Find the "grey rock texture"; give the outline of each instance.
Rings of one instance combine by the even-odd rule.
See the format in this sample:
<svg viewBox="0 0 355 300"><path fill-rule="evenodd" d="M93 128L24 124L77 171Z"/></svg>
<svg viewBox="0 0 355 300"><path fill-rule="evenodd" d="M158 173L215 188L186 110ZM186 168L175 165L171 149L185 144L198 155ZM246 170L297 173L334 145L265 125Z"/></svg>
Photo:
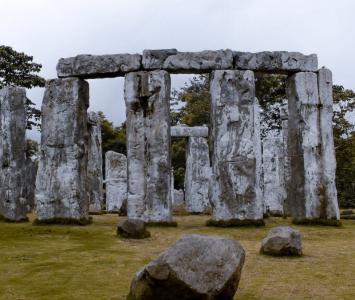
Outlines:
<svg viewBox="0 0 355 300"><path fill-rule="evenodd" d="M87 181L88 140L87 117L87 110L89 103L89 87L87 82L76 78L56 79L47 81L42 106L42 122L41 151L36 182L36 209L38 221L45 222L70 220L84 223L88 219L89 201L86 189Z"/></svg>
<svg viewBox="0 0 355 300"><path fill-rule="evenodd" d="M316 54L304 55L300 53L296 52L276 51L271 52L269 51L264 52L255 53L241 52L234 52L234 63L235 69L271 72L276 72L287 73L303 71L304 72L308 71L313 72L317 71L318 67L318 62Z"/></svg>
<svg viewBox="0 0 355 300"><path fill-rule="evenodd" d="M320 120L321 142L322 181L323 188L321 190L322 194L320 197L321 211L322 209L321 215L328 219L339 219L339 211L336 186L335 181L336 167L336 163L334 146L332 118L333 118L333 84L331 71L325 68L323 68L318 71L318 85L320 105Z"/></svg>
<svg viewBox="0 0 355 300"><path fill-rule="evenodd" d="M262 141L263 147L263 196L265 203L265 212L277 215L283 215L283 210L284 202L287 196L284 166L284 150L283 135L282 131L274 130L270 130Z"/></svg>
<svg viewBox="0 0 355 300"><path fill-rule="evenodd" d="M123 154L112 151L107 151L105 154L105 173L106 195L106 210L110 212L121 212L126 210L125 205L127 205L127 157Z"/></svg>
<svg viewBox="0 0 355 300"><path fill-rule="evenodd" d="M146 230L146 225L144 221L137 219L125 219L127 220L123 220L118 224L117 229L117 235L124 238L138 239L142 239L150 237L150 232Z"/></svg>
<svg viewBox="0 0 355 300"><path fill-rule="evenodd" d="M255 95L254 73L250 71L242 71L223 70L212 72L210 87L212 104L211 110L213 150L212 161L212 177L210 197L212 208L212 221L230 221L235 220L252 222L263 219L263 205L261 185L261 154L258 110Z"/></svg>
<svg viewBox="0 0 355 300"><path fill-rule="evenodd" d="M186 152L186 161L185 180L184 184L185 188L185 196L186 210L191 213L207 213L211 211L211 207L209 201L209 187L211 176L211 171L209 155L209 149L207 139L203 137L189 137L188 140Z"/></svg>
<svg viewBox="0 0 355 300"><path fill-rule="evenodd" d="M101 127L99 117L97 113L90 111L92 112L88 112L88 127L89 133L88 154L87 175L88 181L88 185L87 187L89 195L89 201L90 205L89 207L91 211L101 211L103 208L103 181L102 158L102 148Z"/></svg>
<svg viewBox="0 0 355 300"><path fill-rule="evenodd" d="M180 126L172 126L171 129L171 136L174 137L208 137L208 127L204 126L195 126L191 127L179 125Z"/></svg>
<svg viewBox="0 0 355 300"><path fill-rule="evenodd" d="M27 215L28 210L27 206L28 202L26 190L26 163L25 150L26 144L25 140L26 120L26 93L24 88L14 87L4 87L0 92L0 183L0 218L4 218L9 221L22 221L27 220Z"/></svg>
<svg viewBox="0 0 355 300"><path fill-rule="evenodd" d="M228 300L232 300L237 290L245 257L245 252L241 245L237 241L226 238L213 236L193 235L189 235L180 239L172 246L161 254L137 273L133 279L131 284L130 293L127 299L132 300L173 300L177 299L194 300L201 300L206 299L215 300L219 299Z"/></svg>
<svg viewBox="0 0 355 300"><path fill-rule="evenodd" d="M173 211L181 212L186 210L185 201L184 191L182 189L176 190L178 189L173 189L173 196L172 201Z"/></svg>
<svg viewBox="0 0 355 300"><path fill-rule="evenodd" d="M219 50L213 51L207 50L199 52L179 52L175 53L176 49L171 49L169 50L145 50L143 56L143 67L148 70L153 69L163 69L173 73L201 73L217 69L233 69L233 52L230 50ZM159 55L159 58L155 58Z"/></svg>
<svg viewBox="0 0 355 300"><path fill-rule="evenodd" d="M27 204L27 208L29 212L33 210L35 207L35 195L36 179L38 167L38 161L36 160L32 160L31 158L27 158L26 161L26 169L25 173L26 183L26 194Z"/></svg>
<svg viewBox="0 0 355 300"><path fill-rule="evenodd" d="M179 52L175 49L162 49L160 50L144 50L143 53L142 62L143 68L147 70L160 69L163 67L163 64L167 57L172 56L170 55L175 55Z"/></svg>
<svg viewBox="0 0 355 300"><path fill-rule="evenodd" d="M295 222L302 222L307 219L314 220L318 219L327 220L334 219L339 221L339 211L336 198L336 192L334 182L335 170L334 147L332 142L331 117L332 112L331 105L332 100L331 83L331 77L325 73L328 71L320 71L320 79L319 88L321 92L318 95L318 85L317 74L308 72L303 72L297 73L288 79L289 119L288 125L289 127L288 150L289 148L291 180L289 182L287 202L288 209ZM321 102L324 107L319 109Z"/></svg>
<svg viewBox="0 0 355 300"><path fill-rule="evenodd" d="M302 245L301 236L300 232L290 227L286 226L279 226L271 229L268 234L266 238L263 239L260 251L261 254L264 254L278 256L298 256L302 255Z"/></svg>
<svg viewBox="0 0 355 300"><path fill-rule="evenodd" d="M138 54L115 54L113 55L78 55L74 57L66 58L62 58L58 61L57 68L57 73L58 77L79 77L84 79L101 78L124 76L127 72L137 71L141 69L141 63L142 57Z"/></svg>
<svg viewBox="0 0 355 300"><path fill-rule="evenodd" d="M127 212L129 218L137 218L149 222L171 222L172 218L171 193L170 120L170 77L168 72L159 70L161 71L143 72L133 72L126 75L124 91L125 91L126 112L127 118L127 152L128 174L128 203Z"/></svg>

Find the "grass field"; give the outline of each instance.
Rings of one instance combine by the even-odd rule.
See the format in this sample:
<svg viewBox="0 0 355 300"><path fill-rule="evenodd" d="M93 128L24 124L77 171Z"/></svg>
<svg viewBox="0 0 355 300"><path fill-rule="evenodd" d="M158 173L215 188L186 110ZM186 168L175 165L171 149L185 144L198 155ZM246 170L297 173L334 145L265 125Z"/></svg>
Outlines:
<svg viewBox="0 0 355 300"><path fill-rule="evenodd" d="M123 240L116 237L115 230L118 219L116 215L94 216L93 224L84 227L64 225L34 226L29 223L16 224L0 223L0 299L124 299L127 295L133 274L184 234L198 233L229 236L239 240L246 251L246 259L236 299L355 299L355 220L343 220L343 227L303 226L293 226L303 233L304 256L300 258L279 258L262 256L258 253L261 241L271 227L291 222L280 218L271 218L266 220L266 227L256 228L216 228L204 226L208 216L192 216L174 217L179 224L178 228L160 227L149 228L153 236L146 240Z"/></svg>

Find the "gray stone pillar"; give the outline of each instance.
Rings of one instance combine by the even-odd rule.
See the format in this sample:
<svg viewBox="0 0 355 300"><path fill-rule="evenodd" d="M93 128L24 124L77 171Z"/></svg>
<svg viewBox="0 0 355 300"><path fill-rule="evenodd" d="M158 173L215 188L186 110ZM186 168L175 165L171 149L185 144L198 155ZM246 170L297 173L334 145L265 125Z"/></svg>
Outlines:
<svg viewBox="0 0 355 300"><path fill-rule="evenodd" d="M339 220L339 213L337 209L336 198L334 182L335 170L334 148L332 144L328 144L332 138L331 111L329 110L332 102L331 81L329 71L325 70L319 72L319 84L318 86L317 73L305 72L296 73L288 79L288 86L287 90L289 103L289 124L288 143L289 147L291 179L289 183L289 194L287 200L290 213L296 223L304 223L315 222L326 223L331 219ZM338 223L329 221L329 224ZM320 105L326 105L320 109ZM319 86L320 94L317 91ZM323 172L327 170L327 175ZM329 157L325 157L328 153Z"/></svg>
<svg viewBox="0 0 355 300"><path fill-rule="evenodd" d="M256 123L257 123L254 74L252 71L243 71L223 70L212 72L210 88L212 101L211 112L213 146L212 167L213 179L211 186L212 220L208 223L212 225L241 225L248 224L263 225L263 208L262 193L260 183L261 166L260 143L260 137Z"/></svg>
<svg viewBox="0 0 355 300"><path fill-rule="evenodd" d="M336 167L336 162L334 146L332 119L333 117L333 88L332 75L331 71L325 68L323 68L318 71L318 84L320 104L320 117L321 139L321 149L322 171L322 183L323 187L321 197L321 210L320 214L321 218L332 219L339 220L340 217L337 197L337 193L335 181Z"/></svg>
<svg viewBox="0 0 355 300"><path fill-rule="evenodd" d="M26 190L27 208L29 212L33 210L35 207L35 195L36 179L38 167L38 162L35 158L35 161L28 157L26 160L26 176L25 174L26 182Z"/></svg>
<svg viewBox="0 0 355 300"><path fill-rule="evenodd" d="M158 70L149 72L136 72L128 73L125 78L125 96L127 120L127 146L128 178L128 205L127 212L129 218L136 218L141 219L147 222L171 222L172 218L172 211L170 191L171 180L170 175L171 161L170 150L170 75L165 71Z"/></svg>
<svg viewBox="0 0 355 300"><path fill-rule="evenodd" d="M25 139L26 121L26 93L24 88L14 87L6 87L0 90L0 181L0 219L4 219L10 221L26 221L28 212L26 194L26 183L25 174L26 164L25 151L26 143Z"/></svg>
<svg viewBox="0 0 355 300"><path fill-rule="evenodd" d="M99 117L97 113L93 112L88 112L88 128L89 132L88 155L88 162L87 169L88 185L87 187L89 195L90 211L101 211L103 208L103 182L102 159L102 148L101 127Z"/></svg>
<svg viewBox="0 0 355 300"><path fill-rule="evenodd" d="M189 137L188 139L186 153L186 161L185 180L184 184L185 188L185 198L186 210L190 213L207 213L211 211L208 194L209 190L209 185L211 177L211 171L209 155L209 149L207 139L204 137Z"/></svg>
<svg viewBox="0 0 355 300"><path fill-rule="evenodd" d="M89 84L83 80L74 78L56 79L47 81L42 106L42 121L41 152L36 183L36 207L38 222L68 222L84 224L88 222L89 202L86 189L87 179L88 143L87 110L89 103Z"/></svg>
<svg viewBox="0 0 355 300"><path fill-rule="evenodd" d="M123 215L126 210L127 202L127 157L123 154L112 151L107 151L105 154L105 175L106 197L106 210L109 212L118 212Z"/></svg>
<svg viewBox="0 0 355 300"><path fill-rule="evenodd" d="M265 203L265 211L271 215L282 216L283 214L283 207L286 196L286 191L284 175L284 161L283 157L284 153L284 146L282 138L282 131L272 130L267 133L267 136L263 140L263 196Z"/></svg>

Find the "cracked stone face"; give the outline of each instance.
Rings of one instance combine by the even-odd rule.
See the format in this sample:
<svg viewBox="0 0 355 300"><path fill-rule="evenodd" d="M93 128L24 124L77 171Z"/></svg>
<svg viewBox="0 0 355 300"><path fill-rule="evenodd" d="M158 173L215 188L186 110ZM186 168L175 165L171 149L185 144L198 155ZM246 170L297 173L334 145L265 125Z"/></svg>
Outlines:
<svg viewBox="0 0 355 300"><path fill-rule="evenodd" d="M87 110L89 102L89 94L88 83L80 79L74 78L56 79L47 81L42 106L42 123L41 152L36 183L36 206L37 218L40 220L47 220L59 218L79 220L88 218L89 204L88 194L86 190L87 180L88 140L87 117Z"/></svg>
<svg viewBox="0 0 355 300"><path fill-rule="evenodd" d="M189 137L187 145L186 154L185 187L185 195L186 211L193 213L206 213L210 211L210 206L208 194L211 175L211 171L209 155L209 149L207 139L203 137Z"/></svg>
<svg viewBox="0 0 355 300"><path fill-rule="evenodd" d="M289 120L288 124L289 130L288 146L290 158L290 177L293 179L289 182L287 204L289 210L294 219L339 219L339 212L336 195L335 183L334 179L335 173L335 164L334 147L332 141L332 124L331 126L332 106L331 75L327 69L321 69L317 79L317 74L309 72L303 72L297 73L288 79Z"/></svg>
<svg viewBox="0 0 355 300"><path fill-rule="evenodd" d="M160 70L149 72L133 72L126 75L125 80L125 97L127 121L127 152L128 174L128 201L127 212L129 218L137 218L145 221L160 222L170 222L172 218L171 196L170 189L171 182L170 131L170 75L165 71Z"/></svg>
<svg viewBox="0 0 355 300"><path fill-rule="evenodd" d="M101 211L103 208L103 182L102 159L102 148L101 127L98 114L94 112L90 111L88 114L88 127L89 135L88 152L88 156L87 173L88 183L87 187L89 195L90 210L95 211Z"/></svg>
<svg viewBox="0 0 355 300"><path fill-rule="evenodd" d="M258 109L256 105L255 92L254 73L250 71L240 71L223 70L212 72L210 87L211 97L211 110L213 150L212 161L212 178L210 200L212 207L212 218L217 221L222 220L258 220L263 218L263 203L260 183L261 167L261 157Z"/></svg>
<svg viewBox="0 0 355 300"><path fill-rule="evenodd" d="M25 139L26 121L26 93L24 88L14 87L4 87L0 92L0 183L0 215L5 218L12 221L21 221L27 219L28 205L26 183L26 164L25 149L26 143Z"/></svg>
<svg viewBox="0 0 355 300"><path fill-rule="evenodd" d="M106 210L110 212L120 212L127 201L127 157L123 154L112 151L107 151L105 154L105 173L106 195Z"/></svg>

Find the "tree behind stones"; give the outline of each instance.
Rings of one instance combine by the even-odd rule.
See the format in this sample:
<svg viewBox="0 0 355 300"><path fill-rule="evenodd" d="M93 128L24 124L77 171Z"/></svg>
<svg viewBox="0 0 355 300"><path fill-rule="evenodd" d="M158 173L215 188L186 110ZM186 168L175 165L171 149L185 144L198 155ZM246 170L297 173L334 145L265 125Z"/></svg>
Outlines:
<svg viewBox="0 0 355 300"><path fill-rule="evenodd" d="M17 86L29 89L36 87L43 87L45 84L45 79L36 74L40 72L43 65L33 62L33 57L21 52L18 52L8 46L0 45L0 89L6 86ZM26 102L27 116L27 129L31 129L35 127L40 129L40 123L41 111L35 107L35 105L28 97Z"/></svg>

